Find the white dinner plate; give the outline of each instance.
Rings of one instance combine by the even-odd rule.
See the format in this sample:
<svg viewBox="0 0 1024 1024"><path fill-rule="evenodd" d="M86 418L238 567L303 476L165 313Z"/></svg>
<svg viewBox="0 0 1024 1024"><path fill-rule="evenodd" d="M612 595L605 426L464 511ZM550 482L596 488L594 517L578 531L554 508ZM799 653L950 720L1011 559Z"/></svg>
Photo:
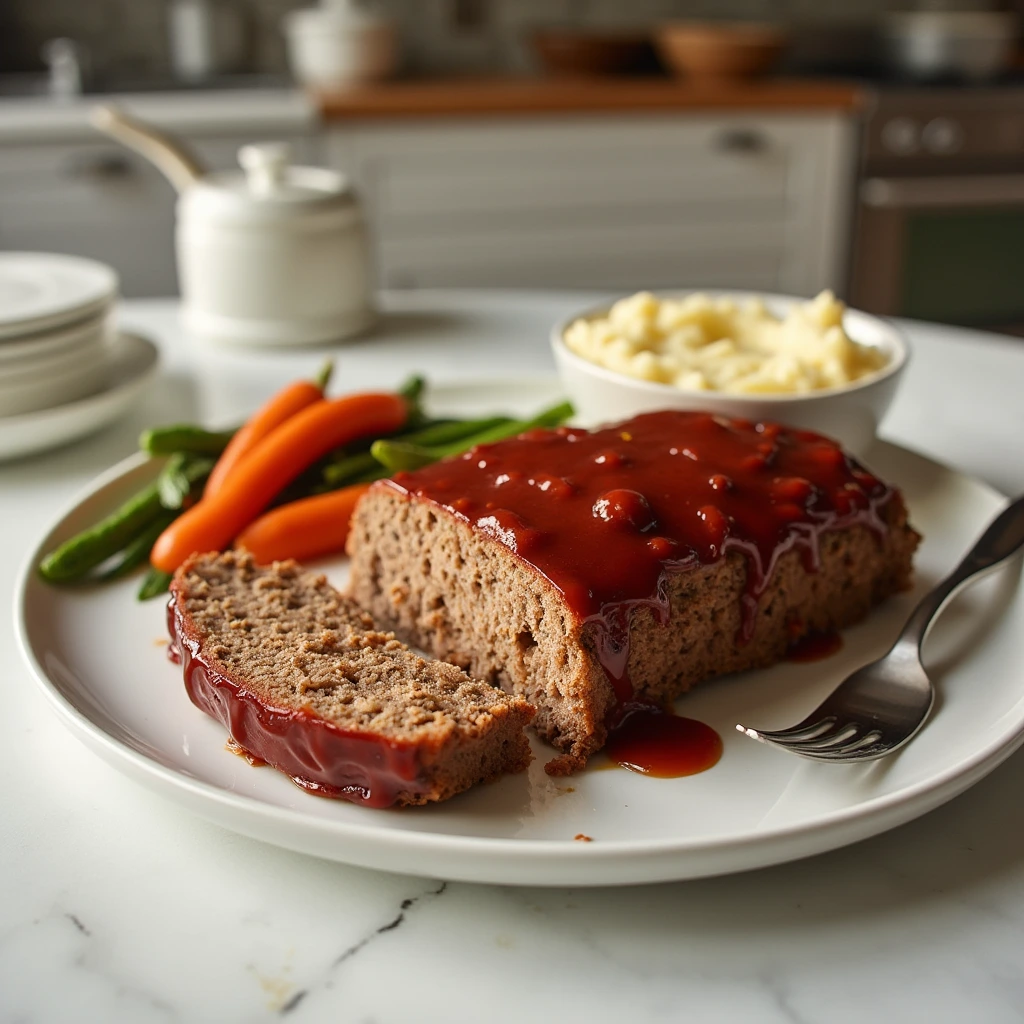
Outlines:
<svg viewBox="0 0 1024 1024"><path fill-rule="evenodd" d="M154 375L159 361L157 348L151 341L133 333L121 332L109 349L105 371L105 385L94 394L53 407L23 414L0 417L0 461L12 459L58 447L89 435L119 418L136 402Z"/></svg>
<svg viewBox="0 0 1024 1024"><path fill-rule="evenodd" d="M70 353L101 345L115 333L112 308L86 319L61 327L13 340L4 340L0 345L0 373L13 372L26 367L42 367L52 359L58 359Z"/></svg>
<svg viewBox="0 0 1024 1024"><path fill-rule="evenodd" d="M46 696L75 735L122 772L227 828L294 850L373 868L451 879L536 885L614 885L722 874L800 858L859 840L908 821L969 788L1024 741L1024 615L1018 559L959 595L941 616L925 650L939 693L935 714L922 733L901 753L870 765L833 765L807 761L749 740L733 729L737 721L773 729L800 720L853 667L884 652L919 596L953 566L1006 500L986 486L899 447L879 443L869 455L872 467L904 490L914 523L923 533L915 592L894 597L861 625L845 632L842 651L821 662L788 663L707 683L677 703L678 711L715 727L724 740L724 756L709 772L685 778L655 779L611 767L600 757L575 778L549 778L542 767L553 751L534 739L535 760L529 772L476 788L438 806L382 811L312 796L270 768L255 768L226 750L224 728L190 705L178 670L165 657L164 602L136 603L136 580L87 589L59 589L43 584L32 569L43 552L95 520L153 477L154 467L136 458L113 468L72 505L41 541L19 581L17 626L21 648ZM537 408L553 398L557 384L506 384L438 389L433 406L452 412ZM336 584L345 582L344 559L323 564Z"/></svg>
<svg viewBox="0 0 1024 1024"><path fill-rule="evenodd" d="M46 330L97 314L117 296L118 277L113 268L94 260L61 254L22 252L0 253L0 341Z"/></svg>

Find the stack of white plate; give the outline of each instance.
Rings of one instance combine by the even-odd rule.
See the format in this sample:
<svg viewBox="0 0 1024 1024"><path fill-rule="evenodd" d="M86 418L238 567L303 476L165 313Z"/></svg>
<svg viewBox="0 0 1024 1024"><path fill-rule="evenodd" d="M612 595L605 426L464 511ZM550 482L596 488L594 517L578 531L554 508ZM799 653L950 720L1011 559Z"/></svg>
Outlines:
<svg viewBox="0 0 1024 1024"><path fill-rule="evenodd" d="M0 253L0 417L11 417L59 406L98 392L106 386L115 334L113 316L118 290L118 276L110 267L95 261L63 255L28 253Z"/></svg>
<svg viewBox="0 0 1024 1024"><path fill-rule="evenodd" d="M114 321L119 279L113 269L96 261L58 254L0 252L0 460L22 457L75 441L114 421L131 407L154 377L158 362L157 347L148 339L117 329Z"/></svg>

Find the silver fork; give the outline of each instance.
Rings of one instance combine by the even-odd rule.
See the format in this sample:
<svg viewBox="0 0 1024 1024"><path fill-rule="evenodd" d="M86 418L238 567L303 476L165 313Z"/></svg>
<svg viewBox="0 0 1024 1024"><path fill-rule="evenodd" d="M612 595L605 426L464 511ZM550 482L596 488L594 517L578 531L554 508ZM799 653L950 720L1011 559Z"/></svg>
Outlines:
<svg viewBox="0 0 1024 1024"><path fill-rule="evenodd" d="M934 689L921 662L921 647L937 614L965 583L1009 558L1024 544L1024 495L1013 501L990 525L954 571L920 601L888 654L849 675L814 712L795 726L781 731L763 731L737 724L736 729L752 738L819 761L856 762L881 758L904 746L922 727L934 703Z"/></svg>

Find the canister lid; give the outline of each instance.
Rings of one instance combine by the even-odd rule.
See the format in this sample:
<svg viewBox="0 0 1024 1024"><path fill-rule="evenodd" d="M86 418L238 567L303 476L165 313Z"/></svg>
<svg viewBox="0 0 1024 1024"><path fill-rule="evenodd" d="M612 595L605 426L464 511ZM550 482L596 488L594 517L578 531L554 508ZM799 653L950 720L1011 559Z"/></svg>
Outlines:
<svg viewBox="0 0 1024 1024"><path fill-rule="evenodd" d="M181 197L190 215L217 221L244 222L282 221L305 218L309 214L357 210L357 201L348 180L344 175L329 169L290 165L291 150L287 143L272 142L246 145L239 150L238 159L243 171L218 172L206 175Z"/></svg>

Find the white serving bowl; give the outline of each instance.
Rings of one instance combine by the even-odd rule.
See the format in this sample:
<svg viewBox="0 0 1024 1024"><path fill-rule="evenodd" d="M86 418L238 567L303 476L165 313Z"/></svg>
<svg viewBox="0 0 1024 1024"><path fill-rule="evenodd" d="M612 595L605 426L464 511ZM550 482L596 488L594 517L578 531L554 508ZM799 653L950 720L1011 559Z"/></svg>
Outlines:
<svg viewBox="0 0 1024 1024"><path fill-rule="evenodd" d="M888 358L884 368L847 386L800 393L742 395L712 391L686 391L670 385L632 378L598 365L572 352L562 340L567 327L578 319L593 319L608 315L610 303L579 312L553 326L551 343L561 379L576 411L576 421L586 426L626 419L641 413L664 409L698 410L755 421L769 421L818 432L837 440L854 455L862 455L875 439L879 425L891 403L911 352L902 334L888 321L856 310L846 310L843 325L851 340L882 350ZM722 289L704 292L713 298L726 297L739 301L757 298L776 316L783 316L793 304L808 301L799 297ZM658 299L677 299L693 292L653 292Z"/></svg>

